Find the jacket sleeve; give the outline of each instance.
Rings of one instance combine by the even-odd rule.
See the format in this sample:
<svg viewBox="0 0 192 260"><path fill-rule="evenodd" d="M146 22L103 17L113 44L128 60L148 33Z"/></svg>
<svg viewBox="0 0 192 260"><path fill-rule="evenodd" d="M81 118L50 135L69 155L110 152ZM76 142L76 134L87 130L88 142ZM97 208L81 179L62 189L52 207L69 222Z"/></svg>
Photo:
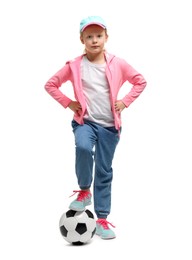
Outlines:
<svg viewBox="0 0 192 260"><path fill-rule="evenodd" d="M145 79L142 74L141 74L137 71L130 65L125 62L123 68L124 81L128 81L132 86L130 91L129 92L122 100L126 107L127 107L137 98L138 98L145 88L147 84L146 80Z"/></svg>
<svg viewBox="0 0 192 260"><path fill-rule="evenodd" d="M67 108L72 99L69 98L62 92L60 90L61 85L71 78L71 73L70 68L68 64L67 64L61 69L47 81L44 87L47 92L58 102L65 108Z"/></svg>

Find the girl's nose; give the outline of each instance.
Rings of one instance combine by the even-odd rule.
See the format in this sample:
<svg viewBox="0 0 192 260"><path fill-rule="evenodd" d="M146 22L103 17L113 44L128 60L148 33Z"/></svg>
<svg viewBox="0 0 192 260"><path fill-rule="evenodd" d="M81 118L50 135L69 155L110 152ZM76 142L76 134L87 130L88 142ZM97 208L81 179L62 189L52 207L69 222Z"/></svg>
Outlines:
<svg viewBox="0 0 192 260"><path fill-rule="evenodd" d="M97 37L93 37L93 41L94 43L97 42Z"/></svg>

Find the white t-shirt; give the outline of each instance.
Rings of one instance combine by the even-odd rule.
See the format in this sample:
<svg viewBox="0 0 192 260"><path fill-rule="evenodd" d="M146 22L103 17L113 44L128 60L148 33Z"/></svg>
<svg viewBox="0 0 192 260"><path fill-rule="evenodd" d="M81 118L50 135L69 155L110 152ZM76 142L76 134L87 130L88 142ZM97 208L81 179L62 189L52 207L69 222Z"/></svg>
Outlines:
<svg viewBox="0 0 192 260"><path fill-rule="evenodd" d="M97 64L91 63L85 55L82 60L81 67L81 72L83 91L86 100L87 108L86 114L84 116L85 119L95 122L105 127L114 126L114 120L113 115L111 109L110 97L110 93L108 83L106 78L105 71L106 63L102 64Z"/></svg>

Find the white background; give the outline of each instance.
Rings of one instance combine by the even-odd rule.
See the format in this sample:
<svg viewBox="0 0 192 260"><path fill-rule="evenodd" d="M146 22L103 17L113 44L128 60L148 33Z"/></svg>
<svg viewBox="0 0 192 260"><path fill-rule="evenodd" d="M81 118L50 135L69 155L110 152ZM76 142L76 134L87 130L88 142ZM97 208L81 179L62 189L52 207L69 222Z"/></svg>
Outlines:
<svg viewBox="0 0 192 260"><path fill-rule="evenodd" d="M56 259L102 259L109 259L121 255L122 259L138 260L145 259L151 260L192 259L192 224L191 155L192 149L191 128L191 84L192 52L191 27L192 23L190 1L152 0L111 1L69 0L51 0L15 1L7 0L0 3L0 77L1 81L0 104L0 159L0 233L1 243L0 258L4 260L11 259ZM81 19L90 15L100 15L105 19L108 25L109 40L106 46L109 52L123 58L144 75L148 83L144 92L128 109L123 111L123 130L114 161L114 176L112 198L112 210L108 220L115 224L116 240L105 241L95 236L90 244L82 247L71 247L60 235L58 225L61 214L68 209L68 205L71 201L72 190L78 188L74 171L74 140L70 125L72 117L71 111L62 107L44 91L45 82L70 59L82 54L83 46L79 40L79 24ZM70 87L67 83L64 90L70 93ZM127 84L121 94L130 90Z"/></svg>

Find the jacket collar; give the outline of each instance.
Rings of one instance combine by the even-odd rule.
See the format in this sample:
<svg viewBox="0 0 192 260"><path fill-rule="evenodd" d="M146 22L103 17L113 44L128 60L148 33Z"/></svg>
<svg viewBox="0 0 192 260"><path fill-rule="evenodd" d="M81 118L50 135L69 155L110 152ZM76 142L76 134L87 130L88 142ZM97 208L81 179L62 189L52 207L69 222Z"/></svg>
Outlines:
<svg viewBox="0 0 192 260"><path fill-rule="evenodd" d="M106 51L104 52L105 58L107 63L109 64L111 61L115 56L116 55L111 54ZM83 57L83 56L87 55L85 53L67 62L68 63L70 63L77 62L77 63L81 61Z"/></svg>

